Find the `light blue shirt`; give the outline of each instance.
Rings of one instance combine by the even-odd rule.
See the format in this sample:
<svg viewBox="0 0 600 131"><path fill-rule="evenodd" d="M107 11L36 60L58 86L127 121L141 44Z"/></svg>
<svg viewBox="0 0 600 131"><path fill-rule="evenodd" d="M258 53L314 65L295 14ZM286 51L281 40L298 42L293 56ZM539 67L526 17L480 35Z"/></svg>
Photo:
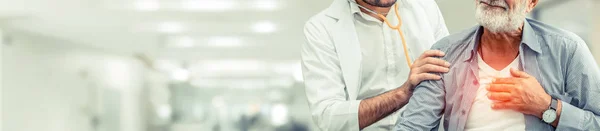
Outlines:
<svg viewBox="0 0 600 131"><path fill-rule="evenodd" d="M524 24L521 44L519 49L521 53L518 58L521 63L520 69L535 77L549 95L562 101L562 109L556 130L572 131L577 130L600 130L600 124L600 70L585 42L579 37L569 32L561 30L531 19L527 19ZM464 130L469 112L479 86L478 77L477 49L483 29L481 25L444 38L433 45L432 49L442 50L447 55L441 58L451 63L451 68L449 72L441 75L443 80L436 80L424 81L415 88L413 96L405 107L406 109L400 116L395 126L395 130L437 130L443 114L445 116L443 128L449 131L459 131ZM526 130L554 130L554 127L531 115L525 115Z"/></svg>

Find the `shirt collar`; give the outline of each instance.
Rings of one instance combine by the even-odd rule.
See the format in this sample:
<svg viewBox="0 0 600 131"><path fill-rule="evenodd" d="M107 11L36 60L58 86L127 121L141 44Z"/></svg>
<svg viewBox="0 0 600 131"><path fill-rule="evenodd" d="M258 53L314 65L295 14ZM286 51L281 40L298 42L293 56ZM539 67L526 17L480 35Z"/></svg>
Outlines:
<svg viewBox="0 0 600 131"><path fill-rule="evenodd" d="M543 53L542 52L540 43L537 41L537 37L535 32L531 26L528 21L530 19L526 19L524 22L522 37L521 46L524 45L528 47L535 52L539 54ZM465 55L464 60L465 61L469 60L473 60L473 56L478 53L477 52L477 51L481 37L482 33L483 35L484 28L481 26L476 30L475 35L471 41L469 47L468 47L470 54Z"/></svg>
<svg viewBox="0 0 600 131"><path fill-rule="evenodd" d="M348 0L350 3L350 11L352 14L356 14L361 12L360 9L357 4L355 0Z"/></svg>
<svg viewBox="0 0 600 131"><path fill-rule="evenodd" d="M526 19L524 23L523 35L522 42L523 43L531 49L537 53L541 54L542 52L540 43L538 41L536 33L529 23L528 20L530 19Z"/></svg>

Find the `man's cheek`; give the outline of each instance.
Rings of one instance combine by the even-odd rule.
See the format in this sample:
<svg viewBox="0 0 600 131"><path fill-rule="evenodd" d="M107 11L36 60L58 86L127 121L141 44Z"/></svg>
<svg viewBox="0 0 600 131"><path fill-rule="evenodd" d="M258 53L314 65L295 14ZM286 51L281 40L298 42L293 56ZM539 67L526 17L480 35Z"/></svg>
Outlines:
<svg viewBox="0 0 600 131"><path fill-rule="evenodd" d="M518 7L517 4L522 3L525 1L529 1L527 0L505 0L506 4L508 5L510 9L516 9L514 8Z"/></svg>
<svg viewBox="0 0 600 131"><path fill-rule="evenodd" d="M505 0L505 1L508 5L513 6L515 2L516 1L521 1L523 0Z"/></svg>

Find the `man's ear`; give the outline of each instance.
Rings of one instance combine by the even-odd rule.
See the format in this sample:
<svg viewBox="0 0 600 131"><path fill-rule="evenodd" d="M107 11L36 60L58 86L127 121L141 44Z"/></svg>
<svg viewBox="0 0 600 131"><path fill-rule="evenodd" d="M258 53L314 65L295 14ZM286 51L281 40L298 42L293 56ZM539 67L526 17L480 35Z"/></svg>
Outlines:
<svg viewBox="0 0 600 131"><path fill-rule="evenodd" d="M538 0L527 0L530 1L526 6L527 6L527 11L528 13L532 11L538 3L540 1Z"/></svg>

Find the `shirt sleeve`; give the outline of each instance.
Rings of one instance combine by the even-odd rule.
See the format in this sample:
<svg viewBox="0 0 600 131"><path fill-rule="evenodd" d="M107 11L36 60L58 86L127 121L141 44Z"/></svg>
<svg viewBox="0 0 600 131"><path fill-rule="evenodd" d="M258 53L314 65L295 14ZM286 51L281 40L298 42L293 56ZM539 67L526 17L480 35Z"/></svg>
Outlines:
<svg viewBox="0 0 600 131"><path fill-rule="evenodd" d="M562 101L562 110L556 130L563 130L567 131L578 130L596 130L600 129L600 98L597 97L600 96L600 71L597 64L594 59L585 42L579 39L578 41L572 42L574 47L572 49L570 58L567 62L566 81L565 90L567 95L574 98L568 102Z"/></svg>
<svg viewBox="0 0 600 131"><path fill-rule="evenodd" d="M415 131L417 130L422 131L437 130L443 111L445 103L444 99L445 95L443 88L441 88L442 84L440 81L436 81L428 80L430 81L425 81L418 85L415 89L409 103L405 106L405 110L398 119L395 125L395 130L400 131Z"/></svg>
<svg viewBox="0 0 600 131"><path fill-rule="evenodd" d="M305 92L308 99L311 115L315 123L321 130L330 131L359 131L358 114L360 100L352 100L348 97L343 80L338 58L333 44L322 23L314 22L309 21L305 26L304 33L307 41L303 45L301 51L301 59L305 88Z"/></svg>
<svg viewBox="0 0 600 131"><path fill-rule="evenodd" d="M440 121L443 114L444 109L445 105L445 92L442 77L442 80L430 80L424 81L417 85L414 90L413 94L405 108L404 112L399 116L395 126L394 130L399 131L423 131L438 130ZM441 40L435 44L439 44L447 41ZM431 49L443 50L435 47Z"/></svg>

